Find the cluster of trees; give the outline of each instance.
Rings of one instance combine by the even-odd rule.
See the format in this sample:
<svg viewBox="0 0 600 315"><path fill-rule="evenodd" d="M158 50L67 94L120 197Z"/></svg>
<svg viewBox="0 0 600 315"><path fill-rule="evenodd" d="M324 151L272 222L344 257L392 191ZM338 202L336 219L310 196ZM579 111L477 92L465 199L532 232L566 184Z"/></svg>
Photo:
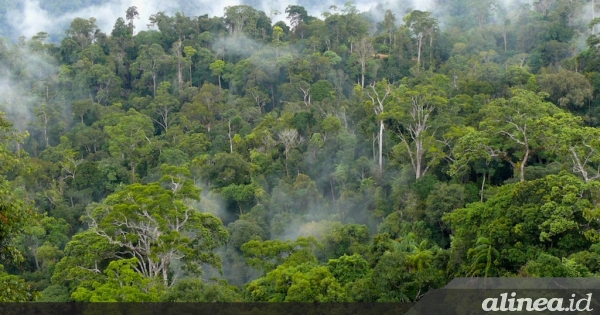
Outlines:
<svg viewBox="0 0 600 315"><path fill-rule="evenodd" d="M288 23L272 23L270 16L247 5L227 7L223 17L154 14L147 30L134 30L137 8L131 6L108 35L98 30L94 19L75 18L60 43L49 43L45 33L0 45L1 81L0 154L0 301L411 301L459 276L552 277L596 276L600 274L600 97L600 54L595 26L600 21L584 15L596 2L543 0L509 6L486 0L435 1L435 12L415 10L399 13L379 7L360 13L351 2L315 18L299 5L286 8Z"/></svg>

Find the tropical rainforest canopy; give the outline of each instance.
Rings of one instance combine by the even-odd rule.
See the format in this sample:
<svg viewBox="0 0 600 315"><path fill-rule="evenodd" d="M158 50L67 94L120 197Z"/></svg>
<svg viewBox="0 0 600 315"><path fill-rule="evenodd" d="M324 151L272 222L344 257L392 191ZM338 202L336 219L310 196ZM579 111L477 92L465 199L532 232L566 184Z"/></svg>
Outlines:
<svg viewBox="0 0 600 315"><path fill-rule="evenodd" d="M0 45L0 301L269 301L416 301L429 290L441 287L456 277L587 277L600 275L600 45L594 0L495 1L491 0L435 0L430 11L377 7L361 13L352 2L312 17L303 6L291 5L285 11L286 21L274 23L271 16L248 5L227 6L222 16L155 13L144 30L133 27L139 10L130 6L108 34L100 31L94 18L75 18L59 43L49 39L47 32Z"/></svg>

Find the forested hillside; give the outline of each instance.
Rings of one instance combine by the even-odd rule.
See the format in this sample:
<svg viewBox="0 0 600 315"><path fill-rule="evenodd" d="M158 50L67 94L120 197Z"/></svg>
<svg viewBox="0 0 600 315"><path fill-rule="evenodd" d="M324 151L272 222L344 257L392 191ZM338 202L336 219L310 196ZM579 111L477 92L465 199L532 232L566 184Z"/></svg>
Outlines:
<svg viewBox="0 0 600 315"><path fill-rule="evenodd" d="M172 15L178 12L184 12L189 16L208 14L210 16L223 14L223 7L237 5L248 5L259 11L264 11L274 23L285 19L285 10L288 5L294 5L303 6L310 14L319 15L331 6L343 7L345 0L329 0L325 2L317 0L286 0L282 1L266 0L225 0L218 3L210 0L174 0L170 1L152 0L55 0L51 1L33 0L0 0L0 35L16 41L21 36L28 38L42 31L48 33L50 42L60 42L65 36L65 31L74 18L78 17L87 19L93 16L96 20L96 24L101 31L110 33L116 19L122 15L128 7L136 6L140 18L133 21L138 31L146 28L150 16L159 12ZM380 14L384 8L390 8L396 12L403 12L410 8L422 8L426 4L421 0L405 0L400 3L389 0L379 0L375 2L359 1L356 5L358 9L368 10L377 5Z"/></svg>
<svg viewBox="0 0 600 315"><path fill-rule="evenodd" d="M99 30L95 18L74 18L60 43L52 43L46 32L14 42L4 38L0 47L0 301L259 301L416 301L429 290L442 287L455 277L575 277L600 276L600 40L593 0L496 1L492 0L435 0L428 11L378 7L361 13L352 1L312 17L303 6L291 5L285 10L286 22L273 23L270 14L246 5L226 7L222 16L155 13L146 29L134 28L139 8L130 7L107 34Z"/></svg>

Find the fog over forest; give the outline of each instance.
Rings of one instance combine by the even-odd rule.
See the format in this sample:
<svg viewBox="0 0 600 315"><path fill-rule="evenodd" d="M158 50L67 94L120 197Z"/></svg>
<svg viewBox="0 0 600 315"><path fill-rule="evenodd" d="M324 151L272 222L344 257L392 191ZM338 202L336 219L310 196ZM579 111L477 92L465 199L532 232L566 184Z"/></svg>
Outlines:
<svg viewBox="0 0 600 315"><path fill-rule="evenodd" d="M413 302L457 277L600 277L600 65L598 3L594 0L450 0L367 2L205 1L6 1L0 3L0 206L0 301L93 302Z"/></svg>
<svg viewBox="0 0 600 315"><path fill-rule="evenodd" d="M67 0L64 4L46 3L35 0L27 0L22 2L15 1L0 22L0 25L9 26L3 29L3 35L15 38L19 36L30 37L41 31L47 32L54 36L62 37L64 32L74 17L96 17L100 30L107 32L111 30L115 20L122 15L128 7L137 6L140 17L135 23L137 31L147 29L148 19L151 15L161 11L171 14L182 12L189 16L195 16L207 14L211 16L223 16L223 7L244 4L250 5L265 12L272 17L273 21L285 21L285 8L290 5L303 5L311 15L318 16L322 13L328 11L332 5L342 8L345 1L317 1L305 0L293 2L285 1L237 1L227 0L218 2L205 0L193 1L181 1L137 0L117 1L95 0L81 1L78 6L70 5ZM431 9L430 1L400 1L382 2L372 1L358 1L354 4L363 12L368 11L378 6L398 12L405 13L409 8L424 10ZM7 34L6 30L11 30Z"/></svg>
<svg viewBox="0 0 600 315"><path fill-rule="evenodd" d="M299 5L305 7L310 15L319 16L324 12L331 11L331 6L335 6L341 9L346 1L324 1L302 0L293 2L285 1L237 1L227 0L219 2L203 0L195 1L188 1L130 0L125 1L111 0L85 0L78 3L60 2L41 2L37 0L14 1L8 0L5 8L0 8L0 12L5 12L0 20L0 25L4 26L0 34L13 38L20 36L30 37L41 31L48 32L54 38L60 38L64 35L64 31L75 17L96 17L100 30L107 32L111 30L115 20L123 14L127 8L134 6L138 7L139 18L135 23L137 31L146 29L149 16L161 11L170 14L181 12L189 16L195 16L207 14L211 16L222 16L224 7L245 4L263 11L269 15L273 21L285 21L285 8L291 5ZM433 12L435 16L443 16L435 0L401 0L399 1L355 1L354 3L360 12L370 12L377 16L379 20L383 19L382 13L388 9L396 14L403 15L414 9ZM496 2L503 8L510 8L523 3L531 3L531 0L504 0Z"/></svg>

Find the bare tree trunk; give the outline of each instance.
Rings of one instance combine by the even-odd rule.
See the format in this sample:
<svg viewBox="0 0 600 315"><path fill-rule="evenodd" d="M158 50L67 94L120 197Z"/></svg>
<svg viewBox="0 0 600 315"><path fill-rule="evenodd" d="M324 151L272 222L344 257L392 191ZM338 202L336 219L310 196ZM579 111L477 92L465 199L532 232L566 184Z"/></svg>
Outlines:
<svg viewBox="0 0 600 315"><path fill-rule="evenodd" d="M384 104L386 99L390 95L391 91L390 87L388 82L385 92L383 96L379 94L375 88L375 84L371 84L370 87L372 94L367 89L367 95L371 100L373 105L373 109L376 115L381 115L384 110ZM379 145L379 169L381 173L383 170L382 154L383 148L383 141L384 123L382 119L378 117L379 121L378 143Z"/></svg>
<svg viewBox="0 0 600 315"><path fill-rule="evenodd" d="M365 72L365 67L364 62L361 67L361 87L364 88Z"/></svg>
<svg viewBox="0 0 600 315"><path fill-rule="evenodd" d="M383 170L382 152L383 150L383 139L384 125L383 120L380 120L379 137L379 170L382 174Z"/></svg>
<svg viewBox="0 0 600 315"><path fill-rule="evenodd" d="M231 132L231 119L229 119L228 122L228 136L230 144L230 153L233 153L233 145Z"/></svg>
<svg viewBox="0 0 600 315"><path fill-rule="evenodd" d="M49 120L46 114L44 114L44 131L43 129L45 142L46 147L50 146L49 145L49 141L48 130L48 122Z"/></svg>
<svg viewBox="0 0 600 315"><path fill-rule="evenodd" d="M415 175L417 180L421 178L422 176L422 154L420 138L419 140L418 138L414 140L415 142L415 157L416 155L415 162Z"/></svg>
<svg viewBox="0 0 600 315"><path fill-rule="evenodd" d="M166 287L168 287L168 275L167 271L168 267L167 268L166 263L163 267L162 265L162 275L165 288Z"/></svg>
<svg viewBox="0 0 600 315"><path fill-rule="evenodd" d="M364 88L365 75L366 69L366 65L368 58L372 58L375 53L374 49L370 42L366 38L362 38L357 44L355 51L357 55L361 65L361 87Z"/></svg>
<svg viewBox="0 0 600 315"><path fill-rule="evenodd" d="M36 254L37 248L37 246L32 249L32 252L34 259L36 267L36 269L38 272L42 270L41 269L40 266L39 261Z"/></svg>
<svg viewBox="0 0 600 315"><path fill-rule="evenodd" d="M480 202L483 202L483 198L484 190L486 179L486 174L484 170L482 184L480 194Z"/></svg>
<svg viewBox="0 0 600 315"><path fill-rule="evenodd" d="M152 74L153 82L153 97L156 97L156 73L154 73Z"/></svg>
<svg viewBox="0 0 600 315"><path fill-rule="evenodd" d="M419 35L418 42L418 50L417 63L419 66L420 68L421 64L420 65L421 57L422 41L422 35Z"/></svg>
<svg viewBox="0 0 600 315"><path fill-rule="evenodd" d="M519 167L520 175L520 180L521 182L525 181L524 175L525 171L524 170L528 160L530 152L528 147L527 146L525 153L525 155L522 160L520 164L520 169Z"/></svg>
<svg viewBox="0 0 600 315"><path fill-rule="evenodd" d="M581 162L580 158L579 157L574 148L575 147L570 147L570 151L572 155L572 159L574 164L574 171L577 172L581 173L582 177L583 177L585 182L587 183L589 182L589 178L588 173L585 168L585 164Z"/></svg>
<svg viewBox="0 0 600 315"><path fill-rule="evenodd" d="M182 54L181 50L182 46L181 39L180 39L177 45L177 49L176 54L177 52L178 72L178 88L181 90L183 84L182 65Z"/></svg>
<svg viewBox="0 0 600 315"><path fill-rule="evenodd" d="M377 160L377 156L375 144L377 140L377 134L373 134L372 148L373 152L373 160L375 161Z"/></svg>
<svg viewBox="0 0 600 315"><path fill-rule="evenodd" d="M132 173L132 184L135 183L135 163L131 162L130 165Z"/></svg>

